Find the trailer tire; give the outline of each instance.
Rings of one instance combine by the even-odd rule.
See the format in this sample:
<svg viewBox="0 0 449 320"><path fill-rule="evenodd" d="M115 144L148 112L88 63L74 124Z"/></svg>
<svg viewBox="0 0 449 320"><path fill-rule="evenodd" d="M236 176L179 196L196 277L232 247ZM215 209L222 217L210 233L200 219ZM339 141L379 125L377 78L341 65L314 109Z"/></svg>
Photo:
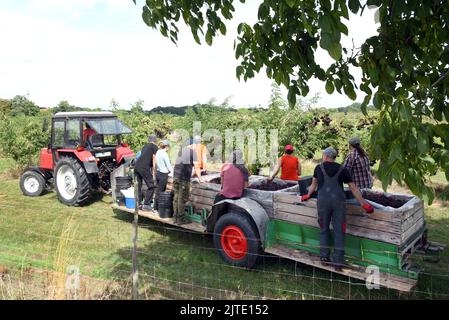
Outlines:
<svg viewBox="0 0 449 320"><path fill-rule="evenodd" d="M234 266L252 268L256 263L261 253L261 241L256 227L249 217L243 214L234 212L230 212L221 216L214 227L214 245L219 254L225 262Z"/></svg>
<svg viewBox="0 0 449 320"><path fill-rule="evenodd" d="M20 180L20 187L23 194L27 196L34 197L40 196L44 193L46 185L46 181L42 175L37 172L31 170L27 170L21 175Z"/></svg>

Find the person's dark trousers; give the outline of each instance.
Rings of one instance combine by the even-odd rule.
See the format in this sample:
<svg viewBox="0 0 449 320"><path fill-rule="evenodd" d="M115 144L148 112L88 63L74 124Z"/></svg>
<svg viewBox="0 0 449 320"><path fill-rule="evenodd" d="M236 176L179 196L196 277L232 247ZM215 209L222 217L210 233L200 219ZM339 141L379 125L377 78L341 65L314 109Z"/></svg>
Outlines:
<svg viewBox="0 0 449 320"><path fill-rule="evenodd" d="M151 168L149 168L148 172L142 173L138 171L135 171L136 176L139 187L138 188L138 196L139 206L144 200L143 204L148 206L150 205L153 198L154 192L154 182ZM142 185L144 181L147 187L147 188L144 194L143 195L142 189Z"/></svg>
<svg viewBox="0 0 449 320"><path fill-rule="evenodd" d="M332 223L334 234L334 250L332 260L335 264L344 264L344 241L346 224L345 223L345 203L337 201L321 201L319 200L317 205L318 209L318 220L320 227L320 258L330 258L330 223Z"/></svg>
<svg viewBox="0 0 449 320"><path fill-rule="evenodd" d="M226 199L235 200L239 199L238 197L236 198L228 198L223 195L219 193L215 196L214 203L215 204L221 201Z"/></svg>
<svg viewBox="0 0 449 320"><path fill-rule="evenodd" d="M158 208L158 197L160 192L165 192L166 190L168 179L168 173L164 173L157 171L156 176L156 187L155 194L154 209L157 210Z"/></svg>

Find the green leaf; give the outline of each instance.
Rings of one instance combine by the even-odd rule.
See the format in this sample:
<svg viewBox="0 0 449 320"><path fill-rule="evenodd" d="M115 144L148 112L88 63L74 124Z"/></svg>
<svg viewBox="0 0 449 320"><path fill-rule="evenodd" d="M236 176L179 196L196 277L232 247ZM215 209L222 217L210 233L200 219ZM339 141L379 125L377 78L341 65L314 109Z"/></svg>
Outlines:
<svg viewBox="0 0 449 320"><path fill-rule="evenodd" d="M352 100L356 100L357 96L352 86L353 85L347 85L345 86L344 87L344 91L347 96Z"/></svg>
<svg viewBox="0 0 449 320"><path fill-rule="evenodd" d="M333 84L332 81L328 80L326 83L325 87L326 91L328 94L332 94L334 92L334 88L335 89Z"/></svg>
<svg viewBox="0 0 449 320"><path fill-rule="evenodd" d="M212 33L209 29L206 33L205 39L207 44L210 46L211 46L213 41Z"/></svg>
<svg viewBox="0 0 449 320"><path fill-rule="evenodd" d="M418 136L418 152L423 154L428 152L429 148L429 140L427 136L426 135L425 137L423 132L422 134Z"/></svg>
<svg viewBox="0 0 449 320"><path fill-rule="evenodd" d="M382 106L383 100L381 95L378 91L377 93L375 93L373 100L373 105L378 109L380 109Z"/></svg>
<svg viewBox="0 0 449 320"><path fill-rule="evenodd" d="M226 30L226 25L222 22L221 21L220 26L219 28L222 35L226 35L227 29Z"/></svg>
<svg viewBox="0 0 449 320"><path fill-rule="evenodd" d="M297 5L297 0L285 0L287 4L290 8L295 8Z"/></svg>
<svg viewBox="0 0 449 320"><path fill-rule="evenodd" d="M358 11L360 7L360 1L358 0L349 0L348 4L349 8L350 9L352 13L356 14Z"/></svg>
<svg viewBox="0 0 449 320"><path fill-rule="evenodd" d="M366 95L361 105L361 109L364 115L366 116L368 114L367 111L367 106L371 99L371 95Z"/></svg>
<svg viewBox="0 0 449 320"><path fill-rule="evenodd" d="M287 97L290 107L294 107L296 104L296 92L295 87L291 86L288 91L288 95Z"/></svg>
<svg viewBox="0 0 449 320"><path fill-rule="evenodd" d="M341 59L341 50L342 52L341 44L338 42L334 42L327 50L327 51L332 58L337 61Z"/></svg>

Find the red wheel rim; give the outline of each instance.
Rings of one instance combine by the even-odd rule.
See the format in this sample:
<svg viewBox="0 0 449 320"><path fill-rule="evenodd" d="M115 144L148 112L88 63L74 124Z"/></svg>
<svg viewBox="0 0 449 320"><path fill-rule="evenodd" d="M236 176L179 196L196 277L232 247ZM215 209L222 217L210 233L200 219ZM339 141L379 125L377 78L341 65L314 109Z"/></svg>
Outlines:
<svg viewBox="0 0 449 320"><path fill-rule="evenodd" d="M221 234L221 245L226 255L235 260L239 260L246 256L247 252L247 240L245 235L243 231L238 227L234 225L230 225L225 228Z"/></svg>

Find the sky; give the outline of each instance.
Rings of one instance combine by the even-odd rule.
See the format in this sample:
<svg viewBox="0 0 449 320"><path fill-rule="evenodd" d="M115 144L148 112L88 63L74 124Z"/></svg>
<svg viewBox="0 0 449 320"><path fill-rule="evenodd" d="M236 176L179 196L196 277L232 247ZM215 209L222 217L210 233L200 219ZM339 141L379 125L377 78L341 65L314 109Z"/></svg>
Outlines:
<svg viewBox="0 0 449 320"><path fill-rule="evenodd" d="M246 82L238 80L235 75L236 61L233 46L238 23L245 21L251 24L256 21L259 0L251 0L244 4L236 3L235 17L228 25L228 34L215 39L212 47L196 44L187 28L182 27L177 46L158 32L146 26L141 18L142 0L135 6L132 0L0 0L0 98L11 98L17 95L26 95L41 107L52 107L64 100L81 107L98 107L107 108L113 98L125 109L138 100L143 100L145 110L160 106L183 106L206 102L213 99L220 103L231 96L230 104L237 106L267 106L270 97L272 81L263 72ZM343 44L350 44L353 39L356 46L361 44L367 38L375 34L374 10L366 10L362 17L351 16L348 25L350 37L342 39ZM323 107L341 107L353 103L349 98L339 94L327 95L323 83L311 80L309 98L318 92L321 97L319 105ZM331 63L331 59L325 51L318 53L317 60L324 65ZM363 95L359 92L357 101L363 101ZM354 70L354 76L360 79L360 74Z"/></svg>

